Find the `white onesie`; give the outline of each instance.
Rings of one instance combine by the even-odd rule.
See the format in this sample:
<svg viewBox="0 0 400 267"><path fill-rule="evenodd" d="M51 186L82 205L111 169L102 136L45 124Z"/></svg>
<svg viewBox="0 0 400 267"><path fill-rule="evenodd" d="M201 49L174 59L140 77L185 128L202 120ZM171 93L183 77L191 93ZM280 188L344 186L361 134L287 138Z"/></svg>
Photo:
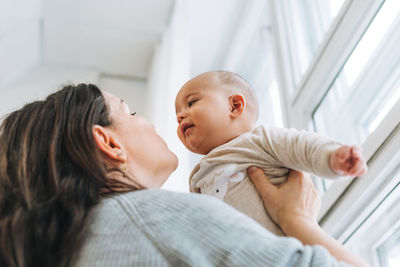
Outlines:
<svg viewBox="0 0 400 267"><path fill-rule="evenodd" d="M331 153L342 145L336 141L315 133L282 128L260 126L210 151L195 167L190 176L190 191L215 196L249 216L272 232L278 235L283 235L282 231L271 219L266 212L261 199L253 184L247 176L247 167L256 166L262 168L273 184L279 184L286 181L290 169L311 172L321 177L332 178L340 177L329 168L329 160Z"/></svg>

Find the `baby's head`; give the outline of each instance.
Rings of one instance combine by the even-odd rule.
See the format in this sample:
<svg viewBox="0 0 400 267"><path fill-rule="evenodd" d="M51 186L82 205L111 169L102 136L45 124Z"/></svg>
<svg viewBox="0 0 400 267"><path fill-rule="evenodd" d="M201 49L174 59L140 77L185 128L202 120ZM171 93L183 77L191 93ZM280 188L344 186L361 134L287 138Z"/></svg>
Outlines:
<svg viewBox="0 0 400 267"><path fill-rule="evenodd" d="M195 153L202 154L207 154L210 150L227 142L244 133L253 129L258 116L258 104L257 99L249 83L237 74L225 71L213 71L201 74L190 80L181 88L176 97L175 103L177 119L179 124L177 130L178 136L187 149Z"/></svg>

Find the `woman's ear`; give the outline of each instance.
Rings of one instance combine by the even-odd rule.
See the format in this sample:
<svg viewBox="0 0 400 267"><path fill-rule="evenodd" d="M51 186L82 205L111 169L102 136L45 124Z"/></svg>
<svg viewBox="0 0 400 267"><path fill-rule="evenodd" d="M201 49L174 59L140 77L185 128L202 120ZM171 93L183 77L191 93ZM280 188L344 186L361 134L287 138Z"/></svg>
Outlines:
<svg viewBox="0 0 400 267"><path fill-rule="evenodd" d="M230 114L231 118L236 118L240 116L243 113L245 105L245 100L243 96L241 95L233 95L229 97L230 110Z"/></svg>
<svg viewBox="0 0 400 267"><path fill-rule="evenodd" d="M93 136L96 144L99 149L108 157L113 160L119 161L123 163L125 163L127 158L125 151L123 147L120 143L113 135L109 130L103 127L98 125L94 125L93 128Z"/></svg>

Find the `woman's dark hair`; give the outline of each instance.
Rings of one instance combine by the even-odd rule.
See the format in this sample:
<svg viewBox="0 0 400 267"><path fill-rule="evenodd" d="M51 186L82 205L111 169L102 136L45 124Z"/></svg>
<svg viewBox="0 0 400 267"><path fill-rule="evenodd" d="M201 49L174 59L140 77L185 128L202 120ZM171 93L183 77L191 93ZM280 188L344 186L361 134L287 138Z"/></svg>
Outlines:
<svg viewBox="0 0 400 267"><path fill-rule="evenodd" d="M122 184L108 177L102 156L94 141L92 129L94 125L109 126L111 122L109 111L104 98L99 88L91 84L80 84L75 86L70 85L48 96L45 101L37 101L26 105L21 109L11 113L4 120L0 127L0 266L69 266L77 254L85 237L87 222L91 210L99 201L103 195L117 192L134 190L141 188Z"/></svg>

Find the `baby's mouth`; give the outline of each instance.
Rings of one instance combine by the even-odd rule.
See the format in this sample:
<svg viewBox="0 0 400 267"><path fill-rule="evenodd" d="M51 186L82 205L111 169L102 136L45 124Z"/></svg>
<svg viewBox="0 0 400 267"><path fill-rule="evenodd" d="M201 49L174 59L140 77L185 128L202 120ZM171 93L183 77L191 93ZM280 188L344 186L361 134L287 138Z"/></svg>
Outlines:
<svg viewBox="0 0 400 267"><path fill-rule="evenodd" d="M184 136L186 137L190 132L192 128L193 126L194 128L194 124L184 124L181 126L181 130Z"/></svg>

